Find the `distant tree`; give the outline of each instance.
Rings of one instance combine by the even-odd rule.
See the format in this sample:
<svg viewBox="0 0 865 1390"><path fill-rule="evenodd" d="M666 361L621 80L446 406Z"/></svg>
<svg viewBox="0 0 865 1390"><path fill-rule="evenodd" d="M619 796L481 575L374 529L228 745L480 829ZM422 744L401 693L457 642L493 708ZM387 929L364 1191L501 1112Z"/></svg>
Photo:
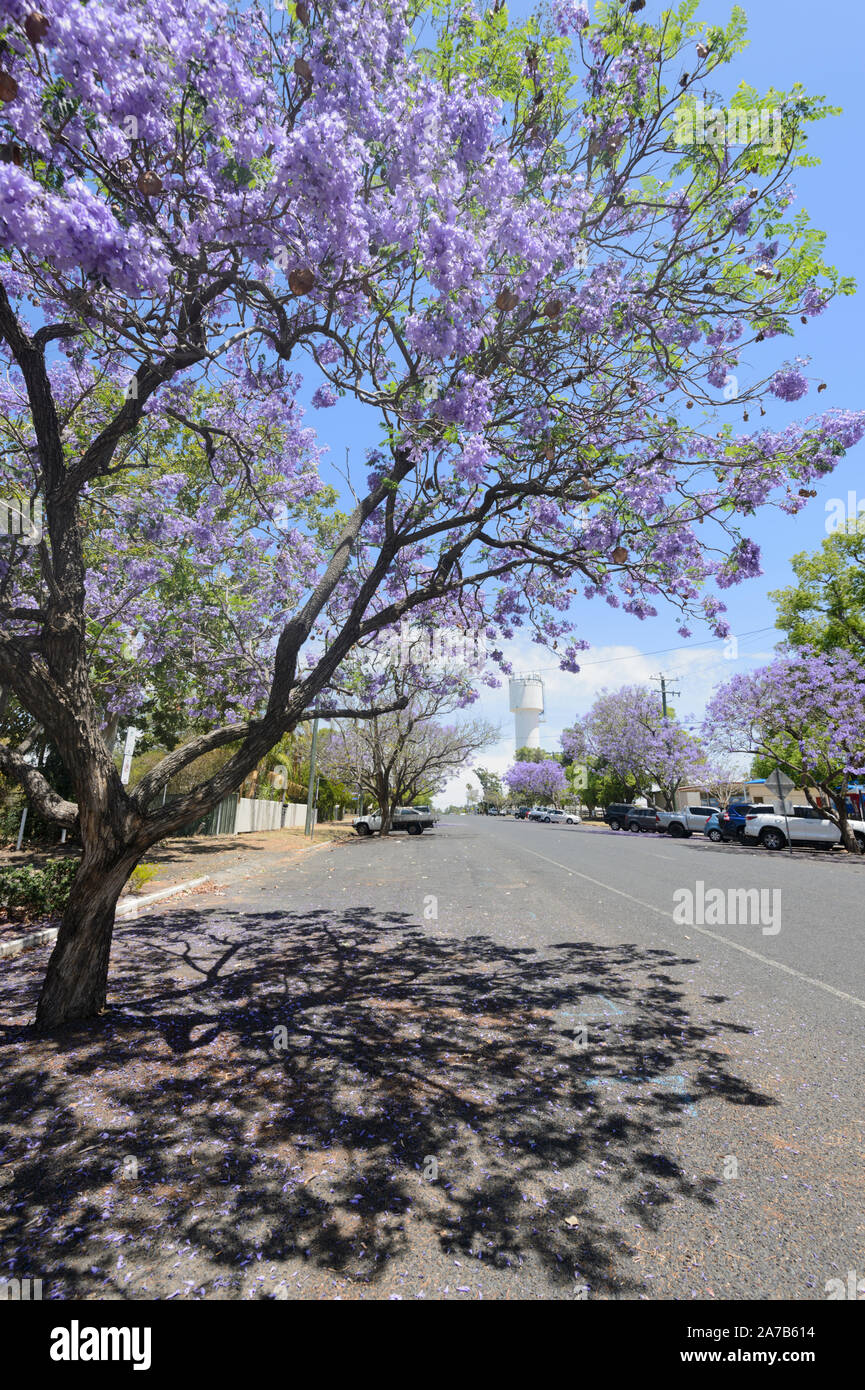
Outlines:
<svg viewBox="0 0 865 1390"><path fill-rule="evenodd" d="M541 762L550 760L559 762L563 762L562 753L551 752L538 748L525 746L516 750L515 755L515 762Z"/></svg>
<svg viewBox="0 0 865 1390"><path fill-rule="evenodd" d="M501 781L497 774L492 773L481 767L475 767L474 772L481 784L484 802L488 806L501 807L505 799L505 794L502 787Z"/></svg>
<svg viewBox="0 0 865 1390"><path fill-rule="evenodd" d="M540 800L547 801L557 805L567 787L567 780L564 771L559 763L551 758L543 761L525 761L516 763L504 773L504 779L512 796L525 797L531 801Z"/></svg>
<svg viewBox="0 0 865 1390"><path fill-rule="evenodd" d="M592 754L613 778L634 795L648 794L656 784L668 809L674 809L676 791L682 783L696 776L705 755L698 739L680 724L670 712L664 713L660 697L646 686L632 685L613 691L601 691L587 715L562 733L562 747L574 758Z"/></svg>
<svg viewBox="0 0 865 1390"><path fill-rule="evenodd" d="M499 727L479 718L443 724L434 717L447 709L447 697L429 691L414 694L405 708L358 723L338 722L322 756L323 769L372 797L378 805L381 817L380 835L390 833L395 806L409 804L423 796L426 800L441 790L448 778L483 748L495 743L499 736Z"/></svg>

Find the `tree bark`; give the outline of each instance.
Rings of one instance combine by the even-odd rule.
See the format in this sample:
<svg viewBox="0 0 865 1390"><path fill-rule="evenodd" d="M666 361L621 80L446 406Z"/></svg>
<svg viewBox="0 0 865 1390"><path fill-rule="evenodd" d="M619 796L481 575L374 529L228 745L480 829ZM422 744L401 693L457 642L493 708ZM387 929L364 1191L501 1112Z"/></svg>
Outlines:
<svg viewBox="0 0 865 1390"><path fill-rule="evenodd" d="M112 850L97 846L84 857L74 880L55 946L50 958L37 1007L35 1022L36 1032L44 1033L97 1016L106 1006L108 971L116 905L124 885L144 850L138 846Z"/></svg>
<svg viewBox="0 0 865 1390"><path fill-rule="evenodd" d="M845 800L835 802L839 829L842 843L847 851L852 854L859 854L863 852L850 826Z"/></svg>

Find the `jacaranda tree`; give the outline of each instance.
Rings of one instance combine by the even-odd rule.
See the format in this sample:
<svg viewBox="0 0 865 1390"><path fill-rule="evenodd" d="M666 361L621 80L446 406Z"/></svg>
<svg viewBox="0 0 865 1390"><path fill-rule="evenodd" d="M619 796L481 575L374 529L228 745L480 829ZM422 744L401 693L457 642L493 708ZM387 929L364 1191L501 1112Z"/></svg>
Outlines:
<svg viewBox="0 0 865 1390"><path fill-rule="evenodd" d="M730 751L752 753L784 771L815 807L814 790L821 794L824 812L838 827L844 847L852 853L865 852L865 833L852 828L847 805L850 779L865 777L865 667L850 653L840 649L833 652L805 651L784 656L753 672L738 675L718 688L706 709L706 726L717 742L723 742Z"/></svg>
<svg viewBox="0 0 865 1390"><path fill-rule="evenodd" d="M567 788L567 779L563 767L554 759L546 759L538 762L530 761L515 762L504 774L504 780L512 797L523 798L530 802L539 801L557 803Z"/></svg>
<svg viewBox="0 0 865 1390"><path fill-rule="evenodd" d="M281 737L315 712L335 712L340 668L352 652L402 621L480 631L493 643L527 626L574 670L581 642L570 615L574 598L598 596L643 618L663 599L725 633L721 590L759 571L759 554L740 521L770 503L793 515L864 428L861 417L837 410L774 430L741 427L767 394L794 403L810 390L804 360L777 348L849 284L822 262L822 238L794 208L790 173L804 158L805 126L828 109L804 93L734 91L730 107L774 114L746 144L696 120L696 102L743 46L740 11L726 29L696 23L691 2L650 20L644 6L599 5L597 21L570 0L513 31L502 7L477 20L461 5L334 0L286 5L188 0L0 0L0 152L2 156L0 334L4 356L2 494L44 505L44 526L4 548L0 586L0 679L60 753L76 792L67 800L10 744L0 745L0 771L19 780L36 810L80 834L83 854L37 1010L41 1029L93 1015L105 1005L115 899L146 849L231 792ZM245 694L199 700L217 722L162 759L130 792L121 784L105 731L136 679L144 691L165 651L205 672L211 648L220 665L236 604L236 659L255 673ZM322 412L349 395L381 423L380 445L327 516L316 510L315 456L294 404L299 370L311 373ZM152 609L172 526L180 545L189 531L212 588L213 610L199 617L200 569L173 584L170 620ZM205 752L238 743L219 771L160 804L166 781ZM189 441L172 470L148 474L148 442L179 426ZM117 686L103 657L94 672L89 635L98 620L114 625ZM88 529L106 511L118 521L115 541L97 545ZM232 566L245 546L251 582Z"/></svg>
<svg viewBox="0 0 865 1390"><path fill-rule="evenodd" d="M590 757L597 767L607 770L634 795L650 792L655 785L660 789L667 809L674 810L676 793L682 782L701 776L706 754L698 739L671 714L665 713L659 694L644 686L632 685L599 693L588 714L562 733L562 748L575 759Z"/></svg>

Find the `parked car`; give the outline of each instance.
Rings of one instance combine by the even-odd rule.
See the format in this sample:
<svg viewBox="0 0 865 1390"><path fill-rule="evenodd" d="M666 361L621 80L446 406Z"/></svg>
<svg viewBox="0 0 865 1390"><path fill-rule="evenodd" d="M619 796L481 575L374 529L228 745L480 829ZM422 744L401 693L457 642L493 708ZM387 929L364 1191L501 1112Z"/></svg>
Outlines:
<svg viewBox="0 0 865 1390"><path fill-rule="evenodd" d="M487 815L492 816L499 816L499 811L497 807L492 806L487 809Z"/></svg>
<svg viewBox="0 0 865 1390"><path fill-rule="evenodd" d="M720 813L716 811L709 819L704 830L704 835L710 840L715 843L724 842L732 837L725 834L721 827Z"/></svg>
<svg viewBox="0 0 865 1390"><path fill-rule="evenodd" d="M518 806L514 813L516 819L526 819L529 812L529 808L525 806Z"/></svg>
<svg viewBox="0 0 865 1390"><path fill-rule="evenodd" d="M764 808L747 814L743 842L747 844L759 844L770 851L778 851L789 845L793 847L799 846L831 850L841 839L840 832L834 822L817 810L810 807L796 807L785 817L783 813L767 813ZM860 846L865 851L865 820L850 820L849 824Z"/></svg>
<svg viewBox="0 0 865 1390"><path fill-rule="evenodd" d="M549 822L551 813L550 808L534 807L528 813L527 819L531 821L540 822Z"/></svg>
<svg viewBox="0 0 865 1390"><path fill-rule="evenodd" d="M414 807L399 807L394 809L391 830L404 830L413 835L420 835L424 829L432 828L436 822L432 814L422 814L421 809ZM381 815L376 813L355 817L352 823L359 836L367 836L381 829Z"/></svg>
<svg viewBox="0 0 865 1390"><path fill-rule="evenodd" d="M570 811L565 813L564 814L564 820L566 824L582 824L582 817L577 811Z"/></svg>
<svg viewBox="0 0 865 1390"><path fill-rule="evenodd" d="M685 808L679 811L669 812L661 812L661 827L675 838L690 837L695 831L701 833L705 830L707 823L718 808L702 805Z"/></svg>
<svg viewBox="0 0 865 1390"><path fill-rule="evenodd" d="M625 828L629 813L635 809L631 803L612 803L605 808L603 818L612 830L617 830Z"/></svg>
<svg viewBox="0 0 865 1390"><path fill-rule="evenodd" d="M632 833L644 833L662 831L664 827L661 818L661 812L655 807L631 807L626 823L626 829Z"/></svg>
<svg viewBox="0 0 865 1390"><path fill-rule="evenodd" d="M750 812L774 814L774 806L757 803L750 803L738 801L729 803L719 815L719 827L724 839L736 839L741 841L744 832L746 815Z"/></svg>
<svg viewBox="0 0 865 1390"><path fill-rule="evenodd" d="M552 823L563 824L577 824L581 823L581 816L575 811L566 812L562 810L554 808L547 808L546 814L542 818Z"/></svg>

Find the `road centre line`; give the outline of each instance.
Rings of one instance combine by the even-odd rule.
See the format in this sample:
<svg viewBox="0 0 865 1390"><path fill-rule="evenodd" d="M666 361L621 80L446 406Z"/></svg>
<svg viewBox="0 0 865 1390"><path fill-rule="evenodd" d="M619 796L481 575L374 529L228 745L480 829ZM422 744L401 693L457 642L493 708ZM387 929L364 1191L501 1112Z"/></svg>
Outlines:
<svg viewBox="0 0 865 1390"><path fill-rule="evenodd" d="M865 1000L840 990L822 981L801 972L779 961L771 959L720 934L696 925L688 924L689 931L698 933L712 940L723 944L749 957L865 1010ZM622 890L569 867L521 844L521 849L563 870L571 876L576 876L630 901L675 923L672 912L661 909Z"/></svg>

